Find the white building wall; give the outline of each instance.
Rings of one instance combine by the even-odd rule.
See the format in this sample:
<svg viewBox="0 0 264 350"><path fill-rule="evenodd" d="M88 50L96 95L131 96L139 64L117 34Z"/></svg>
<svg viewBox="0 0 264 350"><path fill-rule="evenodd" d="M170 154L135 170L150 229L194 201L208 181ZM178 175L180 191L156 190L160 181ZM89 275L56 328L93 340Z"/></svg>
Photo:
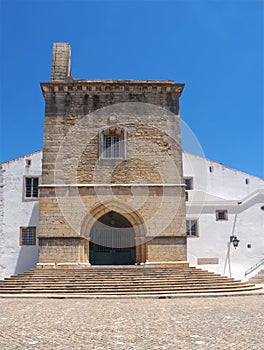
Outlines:
<svg viewBox="0 0 264 350"><path fill-rule="evenodd" d="M189 200L187 203L187 219L198 219L198 225L199 237L189 237L187 245L188 249L188 259L191 265L199 267L214 272L241 279L245 279L245 272L251 267L259 262L264 256L264 211L260 208L264 206L264 180L254 176L225 167L218 163L193 155L185 153L183 158L184 168L184 176L194 178L193 183L193 190L189 191ZM228 221L216 221L216 210L228 210ZM230 235L236 235L240 241L239 245L236 250L231 244L229 249ZM199 265L199 259L210 259L210 264L205 264L205 260ZM246 277L248 278L257 273L261 266L251 274ZM212 171L208 171L210 166Z"/></svg>
<svg viewBox="0 0 264 350"><path fill-rule="evenodd" d="M194 155L187 153L183 153L183 170L184 176L194 176L194 188L196 191L200 190L226 200L239 200L247 196L253 192L260 189L264 189L264 180L255 176L230 168L226 167L219 163ZM212 167L212 172L208 171L210 166ZM248 179L250 183L246 184L246 179Z"/></svg>
<svg viewBox="0 0 264 350"><path fill-rule="evenodd" d="M38 200L24 199L24 176L41 176L41 164L42 152L40 151L1 164L1 182L0 203L1 207L0 222L1 226L0 231L0 279L11 275L20 273L36 266L38 255L38 245L34 246L20 246L20 227L34 226L38 227L39 209ZM26 167L26 159L31 159L31 165Z"/></svg>

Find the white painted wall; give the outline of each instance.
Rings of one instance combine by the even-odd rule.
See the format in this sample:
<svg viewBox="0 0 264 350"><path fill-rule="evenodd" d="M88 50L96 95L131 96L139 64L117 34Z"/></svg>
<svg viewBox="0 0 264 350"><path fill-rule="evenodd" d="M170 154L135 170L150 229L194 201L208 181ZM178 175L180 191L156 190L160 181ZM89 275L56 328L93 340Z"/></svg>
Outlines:
<svg viewBox="0 0 264 350"><path fill-rule="evenodd" d="M231 244L230 251L230 264L227 264L225 274L229 276L229 265L231 269L231 276L240 279L245 279L245 271L260 261L264 256L264 211L260 209L264 204L264 180L254 176L225 167L218 163L193 155L185 153L183 158L184 168L184 176L194 176L194 189L189 192L189 202L187 202L187 219L198 218L199 232L199 237L192 237L188 238L188 259L191 265L199 267L217 273L223 274L228 251L228 243L233 232L241 242L236 250ZM197 258L219 258L219 264L207 265L197 265ZM215 211L228 209L228 221L217 221ZM246 278L249 278L258 272L262 265ZM209 166L213 166L213 172L209 173ZM236 224L234 228L235 216L237 216ZM251 244L251 248L248 248L248 244ZM245 179L250 181L246 184Z"/></svg>
<svg viewBox="0 0 264 350"><path fill-rule="evenodd" d="M237 219L234 232L240 240L240 244L236 250L232 245L230 251L231 271L232 277L243 279L245 271L264 257L264 211L259 208L264 205L264 180L236 170L225 167L218 163L193 155L186 153L183 155L184 177L192 176L194 180L194 189L189 191L190 199L187 203L187 219L198 218L199 232L199 237L188 238L188 258L191 265L218 273L223 274L229 239L233 231L234 220L237 214ZM41 174L41 164L42 152L41 151L1 164L0 179L0 279L35 267L37 260L38 246L19 246L19 240L20 226L38 226L38 201L23 201L23 182L24 176L37 176ZM228 209L228 221L216 221L215 213L216 209ZM197 258L219 258L219 264L209 265L197 265ZM25 166L25 159L31 159L32 163L30 167ZM229 275L229 266L227 266L225 275ZM213 172L209 173L209 166L213 166ZM259 271L257 270L247 277L250 277ZM245 179L249 179L249 184L245 184ZM247 248L250 243L252 248Z"/></svg>
<svg viewBox="0 0 264 350"><path fill-rule="evenodd" d="M264 180L255 176L230 168L226 167L219 163L194 155L187 153L183 153L183 170L184 176L194 176L194 188L196 191L201 190L220 198L227 200L241 200L253 192L260 189L264 189ZM213 166L213 173L209 172L209 166ZM249 179L249 184L244 183L246 179Z"/></svg>
<svg viewBox="0 0 264 350"><path fill-rule="evenodd" d="M0 209L1 213L0 243L1 241L0 252L0 279L11 275L20 273L36 266L38 255L38 246L20 246L20 226L38 226L39 210L38 200L25 200L23 194L24 176L41 176L41 164L42 152L40 151L1 164L2 181L0 194L2 207ZM31 159L31 164L28 168L26 164L26 159Z"/></svg>

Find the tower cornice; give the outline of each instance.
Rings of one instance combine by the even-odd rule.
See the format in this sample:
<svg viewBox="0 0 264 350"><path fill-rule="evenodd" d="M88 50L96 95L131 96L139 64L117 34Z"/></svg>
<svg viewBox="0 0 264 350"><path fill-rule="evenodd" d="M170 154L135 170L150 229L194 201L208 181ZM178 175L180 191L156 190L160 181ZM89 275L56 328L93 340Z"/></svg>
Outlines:
<svg viewBox="0 0 264 350"><path fill-rule="evenodd" d="M180 96L184 88L185 84L181 83L176 83L172 80L74 80L69 77L68 81L53 81L45 83L40 83L43 94L50 92L92 92L90 93L98 92L103 93L115 92L142 93L175 93Z"/></svg>

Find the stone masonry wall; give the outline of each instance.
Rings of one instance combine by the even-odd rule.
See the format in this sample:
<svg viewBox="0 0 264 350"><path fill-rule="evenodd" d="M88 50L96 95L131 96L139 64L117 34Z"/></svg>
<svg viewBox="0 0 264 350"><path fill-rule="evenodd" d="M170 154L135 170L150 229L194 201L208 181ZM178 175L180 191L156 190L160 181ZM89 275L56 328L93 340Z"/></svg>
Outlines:
<svg viewBox="0 0 264 350"><path fill-rule="evenodd" d="M108 114L119 114L114 123L121 127L126 127L128 132L127 147L127 156L142 159L142 148L136 149L136 143L131 140L145 139L144 148L148 147L144 152L144 157L153 162L157 161L156 156L153 152L153 146L158 146L160 159L166 154L173 157L180 174L182 173L182 166L180 128L180 123L178 113L178 102L179 94L172 82L162 83L125 83L127 87L136 91L132 94L122 90L124 86L123 82L106 83L102 80L101 85L106 85L110 91L106 92L97 91L99 83L82 83L77 81L67 85L51 83L42 85L46 103L44 134L43 177L43 183L54 183L54 165L57 160L58 151L69 132L80 124L80 131L75 129L76 138L82 138L84 130L87 137L83 139L84 147L80 153L71 148L71 144L65 145L65 154L68 158L68 163L72 164L72 158L79 161L78 180L90 183L93 181L91 174L96 164L98 165L98 133L113 123L108 118ZM146 85L152 87L153 91L142 93L141 90ZM73 90L84 86L92 91L83 90L79 91ZM130 117L135 108L134 118ZM163 88L158 92L157 88ZM167 88L172 89L168 93ZM129 114L127 120L125 114ZM168 118L172 120L168 124ZM71 175L69 182L73 180ZM81 127L82 122L85 128ZM136 107L141 110L136 111ZM124 111L121 110L124 105Z"/></svg>
<svg viewBox="0 0 264 350"><path fill-rule="evenodd" d="M70 46L69 44L61 43L54 43L53 47L52 66L51 80L58 81L63 81L68 77L70 76Z"/></svg>
<svg viewBox="0 0 264 350"><path fill-rule="evenodd" d="M170 243L161 241L161 251L157 248L159 244L147 244L147 255L150 260L162 259L166 261L171 259L182 260L186 259L186 241L181 241L185 234L185 199L182 172L182 160L179 111L179 99L184 84L176 84L172 81L103 81L75 80L70 77L68 67L70 54L69 46L54 46L52 73L52 81L41 85L46 104L45 111L42 183L40 190L40 219L39 238L46 244L40 244L40 260L44 262L46 257L50 262L53 258L65 261L85 260L85 243L78 251L74 237L89 237L89 232L83 232L83 224L97 205L116 202L128 208L143 220L145 229L144 235L154 242L159 242L156 237L175 237ZM103 156L102 149L103 135L113 129L118 129L122 138L120 145L123 155L118 159L108 159ZM48 243L49 239L69 237L68 244L63 248L63 243L56 246Z"/></svg>

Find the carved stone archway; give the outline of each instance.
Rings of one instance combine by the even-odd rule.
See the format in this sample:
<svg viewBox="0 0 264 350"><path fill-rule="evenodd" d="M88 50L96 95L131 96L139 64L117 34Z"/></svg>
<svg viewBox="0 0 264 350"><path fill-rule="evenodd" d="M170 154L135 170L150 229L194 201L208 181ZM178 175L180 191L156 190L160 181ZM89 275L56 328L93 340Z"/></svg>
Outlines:
<svg viewBox="0 0 264 350"><path fill-rule="evenodd" d="M130 224L134 231L135 236L135 240L136 262L137 264L146 262L146 251L145 241L146 233L146 228L143 219L138 212L133 211L127 206L122 203L116 202L109 202L105 203L100 203L90 210L90 212L85 219L82 226L81 235L87 237L90 242L92 229L97 222L105 215L110 212L114 212L125 218ZM89 253L89 245L87 245L87 249L86 253L88 257L88 260L90 260Z"/></svg>

